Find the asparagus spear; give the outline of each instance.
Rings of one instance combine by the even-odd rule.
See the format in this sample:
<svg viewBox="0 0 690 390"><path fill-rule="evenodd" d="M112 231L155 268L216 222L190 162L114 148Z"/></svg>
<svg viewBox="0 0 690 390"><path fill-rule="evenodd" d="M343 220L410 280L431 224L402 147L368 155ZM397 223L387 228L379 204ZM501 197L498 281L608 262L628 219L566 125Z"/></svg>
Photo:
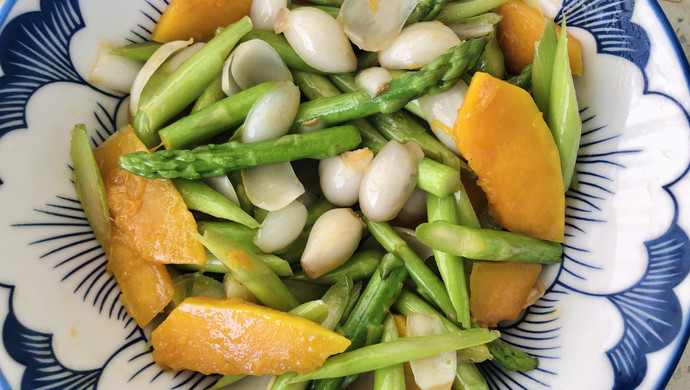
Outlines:
<svg viewBox="0 0 690 390"><path fill-rule="evenodd" d="M549 101L555 56L558 40L555 29L555 24L550 19L545 22L540 39L537 43L532 67L533 71L531 76L532 92L535 102L542 113L548 114L549 110Z"/></svg>
<svg viewBox="0 0 690 390"><path fill-rule="evenodd" d="M153 54L157 50L163 45L157 42L151 41L147 41L138 43L130 44L113 48L110 52L111 55L116 55L133 59L143 61L147 61Z"/></svg>
<svg viewBox="0 0 690 390"><path fill-rule="evenodd" d="M453 384L453 390L489 390L488 384L483 376L474 363L458 362L457 365L456 375Z"/></svg>
<svg viewBox="0 0 690 390"><path fill-rule="evenodd" d="M402 259L411 277L417 285L419 292L434 303L442 310L445 315L454 320L457 318L457 314L442 282L424 263L387 222L374 222L363 216L363 219L371 233L384 248Z"/></svg>
<svg viewBox="0 0 690 390"><path fill-rule="evenodd" d="M566 190L570 187L580 141L582 124L579 114L579 110L575 92L574 84L569 62L565 21L564 20L559 37L553 67L553 76L550 88L549 103L549 109L547 117L547 122L556 142L559 153L564 186Z"/></svg>
<svg viewBox="0 0 690 390"><path fill-rule="evenodd" d="M207 140L225 131L238 126L245 120L250 109L256 101L277 85L277 82L266 82L220 100L175 122L160 130L159 135L162 142L166 149L178 149L196 144L200 141Z"/></svg>
<svg viewBox="0 0 690 390"><path fill-rule="evenodd" d="M433 20L446 5L448 1L446 0L420 0L415 7L410 15L406 20L405 25L410 25L417 22L422 21L426 21Z"/></svg>
<svg viewBox="0 0 690 390"><path fill-rule="evenodd" d="M157 146L159 142L158 131L165 123L174 117L197 98L220 71L225 59L242 36L251 30L251 20L246 16L225 29L213 38L202 48L186 61L167 78L165 82L159 85L152 97L141 104L133 120L133 126L137 134L144 144L149 148Z"/></svg>
<svg viewBox="0 0 690 390"><path fill-rule="evenodd" d="M251 143L241 143L234 141L218 145L205 145L192 150L160 150L153 153L139 152L119 156L119 163L122 168L130 172L150 179L161 178L174 178L195 179L222 175L231 170L254 167L260 165L290 161L305 158L321 159L331 157L341 152L356 148L362 140L359 132L354 126L347 125L301 134L290 134L279 138Z"/></svg>
<svg viewBox="0 0 690 390"><path fill-rule="evenodd" d="M222 89L222 71L216 77L206 88L195 102L190 113L194 113L203 109L227 97L225 93Z"/></svg>
<svg viewBox="0 0 690 390"><path fill-rule="evenodd" d="M390 365L392 366L383 367L375 371L374 376L374 390L397 390L405 388L405 378L404 369L402 364ZM382 342L386 342L398 339L398 330L392 315L389 312L384 319L384 328L381 340Z"/></svg>
<svg viewBox="0 0 690 390"><path fill-rule="evenodd" d="M468 18L480 15L493 9L508 1L509 0L470 0L468 1L454 2L449 4L438 13L437 19L445 24L452 24L460 22Z"/></svg>
<svg viewBox="0 0 690 390"><path fill-rule="evenodd" d="M450 166L444 165L428 158L423 158L418 167L418 179L417 186L438 196L446 196L456 191L461 185L459 172ZM396 134L391 137L401 142L414 141L423 146L430 153L454 166L467 166L459 158L429 134L420 126L407 128L393 119L394 123L388 126L389 134ZM340 95L340 90L327 77L298 71L292 73L296 84L309 99L315 99ZM364 119L357 119L350 122L359 129L363 139L369 139L367 146L376 153L388 141ZM345 75L340 75L332 77L341 87L351 91L355 90L353 77ZM413 123L413 119L409 118L405 122ZM391 114L379 114L386 117Z"/></svg>
<svg viewBox="0 0 690 390"><path fill-rule="evenodd" d="M471 327L468 290L464 272L463 259L458 256L450 254L446 252L434 249L433 253L439 270L444 282L448 294L457 314L457 321L466 329ZM427 193L427 206L428 220L432 222L437 220L446 221L450 223L457 224L458 220L455 207L455 201L453 197L447 197L443 198Z"/></svg>
<svg viewBox="0 0 690 390"><path fill-rule="evenodd" d="M189 271L200 271L224 274L231 271L212 253L207 253L206 256L207 261L204 265L188 264L178 264L173 267L177 269ZM259 259L279 277L289 277L293 276L293 272L291 266L286 260L274 255L261 253L258 251L254 253L258 259Z"/></svg>
<svg viewBox="0 0 690 390"><path fill-rule="evenodd" d="M415 72L407 72L391 82L388 90L373 98L361 91L356 91L324 99L319 99L301 104L293 128L298 128L300 124L320 117L329 124L341 123L352 119L364 117L377 113L392 113L400 110L410 101L425 94L440 93L452 87L467 69L472 67L483 51L486 41L485 37L481 37L466 41L454 47L449 49L419 71Z"/></svg>
<svg viewBox="0 0 690 390"><path fill-rule="evenodd" d="M173 183L189 209L196 210L211 215L215 217L237 222L250 228L257 228L261 225L253 218L238 206L206 184L201 181L196 181L181 179L174 179Z"/></svg>
<svg viewBox="0 0 690 390"><path fill-rule="evenodd" d="M561 259L562 249L559 243L541 240L511 232L472 228L464 226L454 225L444 221L436 221L420 224L416 229L416 235L419 240L432 248L467 258L497 261L510 261L549 264L558 263Z"/></svg>
<svg viewBox="0 0 690 390"><path fill-rule="evenodd" d="M522 70L520 74L512 77L507 80L506 81L514 85L527 90L531 87L532 68L532 64L529 64Z"/></svg>
<svg viewBox="0 0 690 390"><path fill-rule="evenodd" d="M454 332L450 332L427 336L407 337L367 346L330 357L324 364L312 372L294 377L293 382L324 378L330 378L360 373L416 359L487 343L499 337L498 331L479 328Z"/></svg>
<svg viewBox="0 0 690 390"><path fill-rule="evenodd" d="M493 361L496 362L508 370L526 372L537 368L538 364L538 360L515 348L501 339L497 339L487 344L483 348L487 348L493 357ZM392 307L401 314L406 315L412 312L438 316L450 333L460 329L457 325L439 313L427 303L416 295L404 289ZM473 327L477 325L473 324Z"/></svg>
<svg viewBox="0 0 690 390"><path fill-rule="evenodd" d="M229 268L236 280L244 285L266 306L280 310L288 311L298 306L299 302L292 294L273 271L269 268L248 249L219 233L207 230L203 236L195 233L193 235L222 262Z"/></svg>

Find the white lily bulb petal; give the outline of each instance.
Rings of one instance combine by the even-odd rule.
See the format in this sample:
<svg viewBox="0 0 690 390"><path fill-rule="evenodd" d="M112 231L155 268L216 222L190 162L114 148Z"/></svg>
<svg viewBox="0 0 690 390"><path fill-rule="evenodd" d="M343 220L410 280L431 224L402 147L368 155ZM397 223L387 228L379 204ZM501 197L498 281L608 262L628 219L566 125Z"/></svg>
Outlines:
<svg viewBox="0 0 690 390"><path fill-rule="evenodd" d="M459 80L454 87L447 91L436 95L425 95L417 100L432 131L439 141L457 154L460 154L452 137L453 128L457 117L457 113L465 97L468 87L463 80Z"/></svg>
<svg viewBox="0 0 690 390"><path fill-rule="evenodd" d="M358 88L366 91L369 96L373 98L377 96L381 93L387 90L392 79L390 72L387 69L379 67L371 67L363 70L358 73L355 78L355 83Z"/></svg>
<svg viewBox="0 0 690 390"><path fill-rule="evenodd" d="M253 0L250 12L250 17L254 29L263 30L268 30L273 31L274 27L274 23L280 9L288 7L287 0Z"/></svg>
<svg viewBox="0 0 690 390"><path fill-rule="evenodd" d="M364 224L358 216L349 208L337 208L328 211L319 217L312 228L304 251L300 260L302 267L309 278L316 278L344 264L352 255L358 246L361 239Z"/></svg>
<svg viewBox="0 0 690 390"><path fill-rule="evenodd" d="M305 7L292 10L282 9L276 19L274 27L276 33L282 33L295 51L307 64L318 70L329 73L335 73L354 72L357 67L357 60L349 40L336 20L326 12L315 8Z"/></svg>
<svg viewBox="0 0 690 390"><path fill-rule="evenodd" d="M305 206L297 200L292 202L287 206L281 209L273 211L269 211L256 233L254 240L254 244L263 251L267 253L272 253L278 250L285 248L298 238L306 224L308 212Z"/></svg>
<svg viewBox="0 0 690 390"><path fill-rule="evenodd" d="M165 65L166 71L170 73L174 71L197 52L205 46L206 42L196 42L185 48L173 55L170 59Z"/></svg>
<svg viewBox="0 0 690 390"><path fill-rule="evenodd" d="M379 63L384 67L392 69L419 69L426 65L439 55L448 49L461 43L455 32L440 22L432 21L430 22L419 22L404 28L401 33L395 40L391 46L378 54Z"/></svg>
<svg viewBox="0 0 690 390"><path fill-rule="evenodd" d="M417 178L417 165L423 157L423 153L417 144L412 142L403 145L392 139L377 154L367 169L362 179L359 195L360 208L366 217L373 221L385 221L395 218L415 187Z"/></svg>
<svg viewBox="0 0 690 390"><path fill-rule="evenodd" d="M233 78L237 85L244 90L268 81L293 81L291 73L278 54L269 44L262 40L258 39L252 39L237 46L233 52L230 69Z"/></svg>
<svg viewBox="0 0 690 390"><path fill-rule="evenodd" d="M240 205L238 197L234 187L227 176L226 174L222 176L206 178L203 181L207 184L217 192L234 203L239 206Z"/></svg>
<svg viewBox="0 0 690 390"><path fill-rule="evenodd" d="M388 48L399 34L409 16L417 5L418 0L345 0L341 6L337 19L342 25L345 33L353 43L363 50L377 52Z"/></svg>
<svg viewBox="0 0 690 390"><path fill-rule="evenodd" d="M226 96L231 96L242 91L242 89L238 86L233 77L230 69L234 55L234 50L228 57L225 61L223 67L221 77L221 88Z"/></svg>
<svg viewBox="0 0 690 390"><path fill-rule="evenodd" d="M373 159L373 152L367 148L363 148L357 150L345 152L333 157L319 161L319 170L320 186L325 198L330 202L339 206L353 206L358 200L361 181L365 171Z"/></svg>
<svg viewBox="0 0 690 390"><path fill-rule="evenodd" d="M484 19L480 19L482 20L466 22L451 25L447 26L452 29L461 40L467 40L478 37L487 35L494 31L495 25L489 21Z"/></svg>
<svg viewBox="0 0 690 390"><path fill-rule="evenodd" d="M186 48L193 43L191 39L187 41L178 40L166 43L156 50L153 54L147 61L135 77L130 89L130 95L129 110L131 115L134 116L138 108L141 93L148 81L158 68L173 55Z"/></svg>
<svg viewBox="0 0 690 390"><path fill-rule="evenodd" d="M289 161L284 163L269 164L241 170L241 175L247 196L254 205L265 210L271 211L278 210L286 206L299 197L305 190L295 173Z"/></svg>
<svg viewBox="0 0 690 390"><path fill-rule="evenodd" d="M300 93L299 88L289 81L284 81L275 86L252 106L248 114L242 129L241 136L241 142L245 143L273 139L283 136L289 131L297 112L300 102Z"/></svg>
<svg viewBox="0 0 690 390"><path fill-rule="evenodd" d="M91 83L100 87L121 93L125 93L129 92L137 75L140 71L144 64L140 61L121 56L109 54L114 47L115 49L115 44L103 42L99 46L96 57L89 74L87 80Z"/></svg>
<svg viewBox="0 0 690 390"><path fill-rule="evenodd" d="M410 361L410 366L414 376L415 381L421 390L450 390L456 373L457 363L457 353L453 351ZM406 323L406 329L408 337L422 336L445 333L447 331L441 320L438 316L418 313L411 313L407 316Z"/></svg>

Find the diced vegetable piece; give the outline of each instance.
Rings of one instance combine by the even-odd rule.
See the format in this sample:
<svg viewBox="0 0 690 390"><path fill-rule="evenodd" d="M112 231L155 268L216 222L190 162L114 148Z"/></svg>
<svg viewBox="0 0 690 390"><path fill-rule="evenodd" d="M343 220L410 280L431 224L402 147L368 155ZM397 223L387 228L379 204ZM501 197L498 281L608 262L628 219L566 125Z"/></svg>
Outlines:
<svg viewBox="0 0 690 390"><path fill-rule="evenodd" d="M140 151L146 152L146 148L137 137L129 125L118 132L98 148L94 152L104 183L112 221L122 231L128 245L145 260L163 263L188 264L204 264L206 260L204 246L194 239L188 232L196 232L197 226L194 218L170 180L148 180L125 171L118 166L118 157L123 154Z"/></svg>
<svg viewBox="0 0 690 390"><path fill-rule="evenodd" d="M97 241L103 248L107 248L110 238L110 218L105 187L90 145L85 125L80 124L75 126L71 133L72 137L70 151L73 167L73 178L76 191L88 221L93 230Z"/></svg>
<svg viewBox="0 0 690 390"><path fill-rule="evenodd" d="M226 26L249 14L252 2L251 0L230 0L226 1L208 0L171 0L155 26L151 36L154 41L165 42L176 40L185 40L192 38L196 41L206 42L213 37L217 28Z"/></svg>
<svg viewBox="0 0 690 390"><path fill-rule="evenodd" d="M478 71L473 77L455 123L454 138L458 148L478 177L478 183L487 195L490 213L496 221L510 231L545 240L562 242L564 237L565 211L564 189L558 152L551 133L534 101L525 90Z"/></svg>
<svg viewBox="0 0 690 390"><path fill-rule="evenodd" d="M473 317L480 326L493 327L499 322L505 320L515 320L523 308L532 288L537 280L542 266L537 264L502 262L498 263L477 261L473 265L470 281L470 309Z"/></svg>
<svg viewBox="0 0 690 390"><path fill-rule="evenodd" d="M524 67L532 63L535 51L535 43L539 40L544 27L545 17L540 11L528 5L522 0L512 0L496 8L495 12L503 17L498 25L497 37L505 58L505 64L508 71L514 74L520 73ZM574 37L568 34L568 52L570 59L570 64L573 74L581 76L583 71L582 44Z"/></svg>
<svg viewBox="0 0 690 390"><path fill-rule="evenodd" d="M152 334L153 358L159 364L175 370L190 369L206 374L217 373L228 375L246 374L250 375L279 374L291 371L306 373L323 364L328 356L344 351L350 344L349 340L325 327L303 318L247 302L236 298L224 299L201 297L190 297L180 304Z"/></svg>
<svg viewBox="0 0 690 390"><path fill-rule="evenodd" d="M107 269L113 274L122 293L120 297L122 303L130 316L134 318L140 327L144 327L159 313L168 305L174 293L173 284L164 264L146 261L127 245L126 240L121 231L115 228L107 252L108 260Z"/></svg>

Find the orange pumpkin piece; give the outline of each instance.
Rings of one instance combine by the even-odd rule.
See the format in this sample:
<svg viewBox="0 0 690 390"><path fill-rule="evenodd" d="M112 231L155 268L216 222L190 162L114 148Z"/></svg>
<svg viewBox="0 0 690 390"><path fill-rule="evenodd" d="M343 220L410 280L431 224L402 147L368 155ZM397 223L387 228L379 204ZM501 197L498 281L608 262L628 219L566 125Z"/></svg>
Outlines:
<svg viewBox="0 0 690 390"><path fill-rule="evenodd" d="M541 270L541 264L529 263L474 261L470 278L470 311L473 318L481 327L495 327L501 320L516 320L524 306L531 291L537 280Z"/></svg>
<svg viewBox="0 0 690 390"><path fill-rule="evenodd" d="M226 375L277 375L287 372L307 373L322 365L328 356L342 352L351 344L349 340L325 327L304 318L248 302L238 298L223 299L207 297L188 297L152 332L153 358L159 365L176 370L189 369L206 374L216 373Z"/></svg>
<svg viewBox="0 0 690 390"><path fill-rule="evenodd" d="M165 265L146 261L127 245L121 231L114 228L107 252L108 256L107 270L113 274L122 293L120 299L128 313L134 319L140 327L146 326L158 313L162 312L170 301L174 293L173 284Z"/></svg>
<svg viewBox="0 0 690 390"><path fill-rule="evenodd" d="M197 232L196 222L179 193L169 179L150 180L135 175L121 169L118 164L118 156L128 153L148 150L135 134L130 125L126 129L121 129L93 152L100 170L104 184L111 217L114 225L121 230L127 244L145 260L162 263L191 264L204 264L206 260L205 249L189 232Z"/></svg>
<svg viewBox="0 0 690 390"><path fill-rule="evenodd" d="M551 133L531 96L525 90L482 72L476 72L472 79L454 126L454 139L458 148L478 177L477 183L487 196L489 211L497 223L511 231L550 241L562 242L564 235L565 213L565 196L558 152Z"/></svg>
<svg viewBox="0 0 690 390"><path fill-rule="evenodd" d="M155 26L151 36L152 40L165 43L176 40L185 40L192 38L196 41L208 42L214 35L217 28L226 26L237 21L250 12L252 0L172 0L166 8Z"/></svg>
<svg viewBox="0 0 690 390"><path fill-rule="evenodd" d="M497 34L498 43L504 55L505 64L508 71L514 74L520 73L524 67L533 62L536 42L540 39L546 19L541 11L530 6L522 0L512 0L497 7L494 11L503 17L498 25ZM583 70L582 46L579 40L568 33L568 54L572 73L581 77ZM560 30L559 25L556 32Z"/></svg>

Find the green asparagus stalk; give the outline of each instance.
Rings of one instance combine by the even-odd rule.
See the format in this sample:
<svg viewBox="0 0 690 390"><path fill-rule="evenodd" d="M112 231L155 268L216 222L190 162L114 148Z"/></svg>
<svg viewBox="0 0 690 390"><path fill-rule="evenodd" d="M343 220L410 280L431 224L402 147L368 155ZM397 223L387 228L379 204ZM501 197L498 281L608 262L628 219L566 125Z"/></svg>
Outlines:
<svg viewBox="0 0 690 390"><path fill-rule="evenodd" d="M410 25L417 22L422 21L426 21L433 20L446 5L448 1L446 0L420 0L415 7L410 15L406 20L405 25Z"/></svg>
<svg viewBox="0 0 690 390"><path fill-rule="evenodd" d="M470 0L468 1L454 2L449 4L439 12L437 19L445 24L452 24L460 22L468 18L480 15L493 9L508 1L509 0Z"/></svg>
<svg viewBox="0 0 690 390"><path fill-rule="evenodd" d="M330 357L323 365L312 372L294 377L292 382L297 382L316 379L337 377L355 374L377 369L388 366L447 352L487 343L499 337L499 331L478 328L427 336L407 337L367 346Z"/></svg>
<svg viewBox="0 0 690 390"><path fill-rule="evenodd" d="M405 378L404 369L402 364L390 365L392 366L383 367L375 371L374 376L374 390L397 390L405 388ZM386 315L383 323L384 327L383 334L381 340L382 343L398 339L398 330L392 315L390 313Z"/></svg>
<svg viewBox="0 0 690 390"><path fill-rule="evenodd" d="M436 263L447 290L448 294L457 314L457 319L464 329L469 329L471 326L471 320L469 308L469 302L468 287L465 278L463 259L458 256L434 249L433 253L436 260ZM437 221L445 221L453 224L457 224L458 220L455 207L455 200L451 196L443 198L427 193L427 207L428 219L430 222Z"/></svg>
<svg viewBox="0 0 690 390"><path fill-rule="evenodd" d="M488 390L489 388L484 376L480 373L476 365L472 363L458 362L457 365L456 375L454 380L452 390Z"/></svg>
<svg viewBox="0 0 690 390"><path fill-rule="evenodd" d="M222 71L216 77L206 88L195 102L191 110L192 114L201 110L227 97L225 93L222 89Z"/></svg>
<svg viewBox="0 0 690 390"><path fill-rule="evenodd" d="M166 149L178 149L188 147L209 139L228 130L236 127L243 123L249 111L255 102L278 84L277 82L266 82L220 100L175 122L160 130L159 135L162 142Z"/></svg>
<svg viewBox="0 0 690 390"><path fill-rule="evenodd" d="M196 181L181 179L174 179L173 183L189 209L196 210L210 215L219 218L225 219L236 222L251 228L257 228L261 225L237 205L201 181Z"/></svg>
<svg viewBox="0 0 690 390"><path fill-rule="evenodd" d="M531 86L532 64L529 64L524 68L519 75L516 75L506 80L508 82L523 89L528 90Z"/></svg>
<svg viewBox="0 0 690 390"><path fill-rule="evenodd" d="M241 38L239 42L244 42L253 39L260 39L266 42L276 51L288 68L311 73L321 74L322 72L315 69L302 60L290 45L282 34L275 34L270 31L254 29L250 31Z"/></svg>
<svg viewBox="0 0 690 390"><path fill-rule="evenodd" d="M453 194L455 201L458 220L458 224L477 229L481 227L478 219L465 188L461 183L460 189Z"/></svg>
<svg viewBox="0 0 690 390"><path fill-rule="evenodd" d="M564 186L566 190L570 187L580 141L582 124L579 114L579 110L575 92L574 84L569 62L568 53L565 20L562 25L558 41L553 68L553 75L549 98L549 109L547 117L547 123L553 134L559 153Z"/></svg>
<svg viewBox="0 0 690 390"><path fill-rule="evenodd" d="M495 31L488 36L488 40L484 51L473 69L474 72L478 71L485 72L499 79L504 79L506 73L503 52L499 46Z"/></svg>
<svg viewBox="0 0 690 390"><path fill-rule="evenodd" d="M562 249L559 243L541 240L512 232L472 228L456 225L441 221L420 224L416 229L416 235L419 240L434 249L467 258L496 261L510 261L549 264L561 262Z"/></svg>
<svg viewBox="0 0 690 390"><path fill-rule="evenodd" d="M417 186L438 196L446 196L456 191L460 185L460 175L457 170L425 157L418 166L418 181ZM438 159L460 167L467 166L459 158L429 134L411 118L407 118L405 122L410 122L410 127L395 123L388 124L388 132L394 135L390 137L402 142L413 141L424 145L428 152L435 155ZM336 96L342 93L327 77L303 72L292 72L295 82L303 93L310 99L315 99ZM357 119L350 122L359 129L363 139L369 139L368 147L375 153L388 141L364 119ZM353 77L345 75L335 75L332 80L336 80L338 86L350 91L355 90ZM379 114L384 117L391 114Z"/></svg>
<svg viewBox="0 0 690 390"><path fill-rule="evenodd" d="M329 98L310 101L301 104L293 128L297 128L303 123L320 117L329 124L341 123L353 119L360 118L377 113L392 113L400 110L410 101L425 94L439 93L447 90L453 86L466 70L472 67L483 51L487 39L482 37L469 40L449 49L419 71L415 72L407 72L391 82L388 90L373 98L361 91L351 92Z"/></svg>
<svg viewBox="0 0 690 390"><path fill-rule="evenodd" d="M308 278L303 271L296 272L292 279L306 281L319 284L330 285L335 283L347 277L355 281L366 279L371 277L375 271L380 261L384 254L381 250L375 249L370 249L355 253L345 264L317 278L313 279Z"/></svg>
<svg viewBox="0 0 690 390"><path fill-rule="evenodd" d="M192 271L199 271L223 274L230 272L230 271L216 256L211 253L206 253L206 263L202 265L188 264L178 264L173 267L181 270ZM254 252L257 258L258 258L279 277L289 277L293 276L293 272L289 263L285 260L277 256L270 254L266 254L259 252ZM247 250L251 250L248 246Z"/></svg>
<svg viewBox="0 0 690 390"><path fill-rule="evenodd" d="M537 43L532 68L531 82L533 99L541 112L547 114L549 113L549 105L552 77L553 79L553 70L558 41L554 22L550 19L545 22L540 39Z"/></svg>
<svg viewBox="0 0 690 390"><path fill-rule="evenodd" d="M233 170L274 163L285 162L305 158L324 159L357 147L361 141L360 133L354 126L346 125L302 134L290 134L279 138L251 143L241 143L234 141L218 145L205 145L192 150L160 150L153 153L139 152L120 156L119 163L122 168L130 172L150 179L161 178L172 178L197 179L203 177L219 176Z"/></svg>
<svg viewBox="0 0 690 390"><path fill-rule="evenodd" d="M233 240L243 244L246 247L256 253L262 252L259 248L254 245L253 241L256 234L256 229L236 222L224 221L197 221L197 229L199 233L203 235L208 230L212 230L218 233L225 235Z"/></svg>
<svg viewBox="0 0 690 390"><path fill-rule="evenodd" d="M79 200L97 241L103 248L107 248L110 242L111 226L110 214L106 195L106 191L99 168L90 145L86 127L84 124L77 124L71 132L70 154L73 166L73 177L75 189Z"/></svg>
<svg viewBox="0 0 690 390"><path fill-rule="evenodd" d="M222 283L210 277L203 275L201 271L192 273L181 274L172 278L174 293L171 300L173 305L178 306L186 297L207 296L221 298L225 298L225 290Z"/></svg>
<svg viewBox="0 0 690 390"><path fill-rule="evenodd" d="M363 219L372 234L385 249L399 257L404 263L411 277L416 284L420 293L433 302L442 310L445 315L454 320L457 318L457 314L443 283L424 263L417 255L387 222L373 222L364 216Z"/></svg>
<svg viewBox="0 0 690 390"><path fill-rule="evenodd" d="M159 142L158 130L167 122L178 114L191 103L196 100L221 70L224 60L242 36L251 30L252 24L250 18L246 16L237 22L233 23L216 36L172 73L156 90L149 99L141 103L133 120L133 126L137 134L144 144L149 148L157 146Z"/></svg>
<svg viewBox="0 0 690 390"><path fill-rule="evenodd" d="M135 60L146 61L163 45L157 42L151 41L142 42L120 46L113 48L110 52L111 55L116 55L129 58Z"/></svg>
<svg viewBox="0 0 690 390"><path fill-rule="evenodd" d="M228 177L233 185L239 201L241 208L250 215L253 214L255 207L251 202L246 192L246 188L245 187L241 177L241 170L237 170L228 172Z"/></svg>
<svg viewBox="0 0 690 390"><path fill-rule="evenodd" d="M343 314L339 325L344 324L349 317L357 303L362 292L363 281L359 281L354 283L353 287L350 292L347 305Z"/></svg>
<svg viewBox="0 0 690 390"><path fill-rule="evenodd" d="M266 306L284 311L288 311L298 306L299 302L271 269L267 266L248 249L221 234L209 230L202 236L196 233L192 234L222 262L228 267L236 280L246 287ZM230 259L227 254L238 254Z"/></svg>
<svg viewBox="0 0 690 390"><path fill-rule="evenodd" d="M519 350L507 343L501 339L497 339L481 347L481 349L487 348L493 357L493 361L499 364L508 370L526 372L535 369L538 365L538 360ZM457 325L443 316L427 303L416 295L403 289L393 306L396 311L406 316L413 312L416 313L435 315L439 317L448 331L452 332L460 329ZM481 351L477 351L479 355L485 355Z"/></svg>

